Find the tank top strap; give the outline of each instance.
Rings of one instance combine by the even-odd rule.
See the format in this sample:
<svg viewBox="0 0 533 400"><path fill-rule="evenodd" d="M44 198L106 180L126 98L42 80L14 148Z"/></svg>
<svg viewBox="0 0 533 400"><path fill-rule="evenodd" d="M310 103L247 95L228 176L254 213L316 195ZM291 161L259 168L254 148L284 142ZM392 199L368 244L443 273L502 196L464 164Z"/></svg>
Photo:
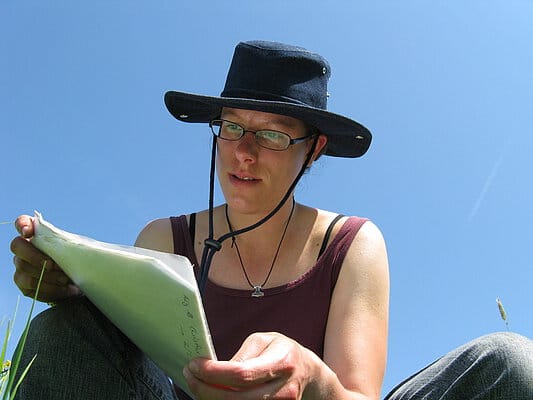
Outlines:
<svg viewBox="0 0 533 400"><path fill-rule="evenodd" d="M189 232L192 243L194 243L195 239L195 235L196 219L196 213L191 213L189 216Z"/></svg>
<svg viewBox="0 0 533 400"><path fill-rule="evenodd" d="M329 241L330 236L333 229L336 224L344 215L342 214L338 214L330 223L327 229L322 242L321 247L318 254L317 259L318 260L325 250Z"/></svg>
<svg viewBox="0 0 533 400"><path fill-rule="evenodd" d="M174 216L170 217L173 239L174 253L188 257L191 263L197 268L197 261L194 249L194 244L193 240L194 236L194 228L195 224L191 223L189 227L185 214L180 216ZM193 223L194 219L190 219Z"/></svg>

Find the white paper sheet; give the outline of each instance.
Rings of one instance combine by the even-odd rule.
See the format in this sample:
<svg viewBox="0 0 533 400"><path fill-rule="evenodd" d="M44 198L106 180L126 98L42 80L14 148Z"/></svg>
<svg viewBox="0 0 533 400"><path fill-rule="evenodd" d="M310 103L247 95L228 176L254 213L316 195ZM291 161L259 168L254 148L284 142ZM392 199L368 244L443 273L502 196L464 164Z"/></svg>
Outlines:
<svg viewBox="0 0 533 400"><path fill-rule="evenodd" d="M44 220L39 213L35 211L35 234L31 243L50 256L80 288L89 299L126 335L185 391L190 394L181 371L188 361L196 357L216 358L192 266L186 257L129 246L110 244L60 230Z"/></svg>

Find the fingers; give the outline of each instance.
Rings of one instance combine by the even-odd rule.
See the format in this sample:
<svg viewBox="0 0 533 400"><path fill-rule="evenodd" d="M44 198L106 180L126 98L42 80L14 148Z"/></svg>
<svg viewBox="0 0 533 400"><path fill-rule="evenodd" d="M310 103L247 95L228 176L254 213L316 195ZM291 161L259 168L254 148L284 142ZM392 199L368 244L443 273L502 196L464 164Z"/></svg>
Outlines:
<svg viewBox="0 0 533 400"><path fill-rule="evenodd" d="M244 342L240 349L230 361L217 361L206 359L196 359L191 361L188 366L189 371L199 380L213 384L221 385L236 388L250 388L273 380L290 373L291 369L287 364L287 355L294 351L291 339L280 339L275 334L261 333L249 336Z"/></svg>
<svg viewBox="0 0 533 400"><path fill-rule="evenodd" d="M300 398L313 375L313 361L312 352L299 345L293 340L281 334L275 333L256 333L249 336L243 343L240 349L230 361L220 361L198 358L191 361L184 370L184 375L191 390L198 398L221 399L237 399L241 400L262 398L277 399Z"/></svg>
<svg viewBox="0 0 533 400"><path fill-rule="evenodd" d="M15 222L15 226L20 235L24 238L29 238L33 236L34 232L33 218L31 216L27 215L22 215L17 218Z"/></svg>
<svg viewBox="0 0 533 400"><path fill-rule="evenodd" d="M45 272L43 275L42 281L59 286L63 286L71 282L67 275L61 270L57 267L49 267L49 265L55 265L54 261L44 261L45 268ZM16 272L21 276L27 277L38 280L41 274L42 268L34 265L22 259L15 256L13 262L16 268Z"/></svg>
<svg viewBox="0 0 533 400"><path fill-rule="evenodd" d="M68 283L57 283L65 280L64 276L55 276L51 271L45 270L39 288L37 300L45 302L57 302L72 296L81 294L80 289L69 281ZM36 293L40 275L36 277L31 274L25 273L22 268L17 268L14 274L14 282L20 290L25 296L34 298Z"/></svg>
<svg viewBox="0 0 533 400"><path fill-rule="evenodd" d="M42 252L34 246L27 240L21 237L17 237L12 240L11 245L11 250L15 255L18 258L23 260L29 264L35 267L39 267L38 272L38 277L40 275L40 271L43 266L48 270L60 268L55 264L51 258Z"/></svg>
<svg viewBox="0 0 533 400"><path fill-rule="evenodd" d="M30 241L19 236L14 239L11 243L11 250L15 255L13 261L15 266L14 281L17 286L25 296L34 297L36 292L38 283L43 266L45 270L39 290L38 300L48 302L56 302L71 296L80 294L79 288L72 284L68 277L52 259L32 245Z"/></svg>
<svg viewBox="0 0 533 400"><path fill-rule="evenodd" d="M238 397L234 396L237 390L221 384L213 383L207 383L198 378L186 367L183 369L183 374L191 391L194 393L196 398L216 400L215 399L235 399Z"/></svg>
<svg viewBox="0 0 533 400"><path fill-rule="evenodd" d="M199 371L193 371L186 367L183 372L185 378L190 389L198 399L208 399L213 400L220 399L243 400L253 400L265 398L274 399L298 398L285 395L283 390L284 382L280 379L270 379L264 383L254 382L238 381L238 385L231 386L227 383L223 374L216 376L216 380L206 381L196 375Z"/></svg>
<svg viewBox="0 0 533 400"><path fill-rule="evenodd" d="M44 302L57 302L72 296L80 295L81 293L80 289L76 286L72 284L62 285L61 286L43 281L47 273L45 270L39 289L37 300ZM21 274L16 270L14 277L15 282L23 294L28 297L34 298L36 293L38 283L38 279Z"/></svg>

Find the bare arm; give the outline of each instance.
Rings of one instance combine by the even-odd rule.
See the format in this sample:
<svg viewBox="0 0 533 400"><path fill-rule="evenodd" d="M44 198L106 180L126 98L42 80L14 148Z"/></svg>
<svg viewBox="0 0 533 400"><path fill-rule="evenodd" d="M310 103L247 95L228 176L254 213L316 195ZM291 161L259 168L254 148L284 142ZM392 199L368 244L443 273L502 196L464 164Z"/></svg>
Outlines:
<svg viewBox="0 0 533 400"><path fill-rule="evenodd" d="M148 223L139 234L135 242L135 246L164 252L173 253L174 249L172 230L169 218L163 218L154 220Z"/></svg>
<svg viewBox="0 0 533 400"><path fill-rule="evenodd" d="M388 328L389 282L388 262L384 240L378 228L372 222L365 222L349 250L340 273L332 299L325 340L324 362L335 371L340 382L346 389L366 395L370 399L379 399L386 363Z"/></svg>

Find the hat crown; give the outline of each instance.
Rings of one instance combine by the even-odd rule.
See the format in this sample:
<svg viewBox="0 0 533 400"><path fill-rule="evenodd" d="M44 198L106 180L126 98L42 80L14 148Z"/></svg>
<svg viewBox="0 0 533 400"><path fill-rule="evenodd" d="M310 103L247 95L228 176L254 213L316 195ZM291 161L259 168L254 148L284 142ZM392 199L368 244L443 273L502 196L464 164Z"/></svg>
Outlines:
<svg viewBox="0 0 533 400"><path fill-rule="evenodd" d="M321 56L303 48L275 42L257 41L240 42L236 47L221 97L230 98L241 98L271 101L278 101L303 105L323 110L327 110L327 85L330 75L330 68L328 62Z"/></svg>

